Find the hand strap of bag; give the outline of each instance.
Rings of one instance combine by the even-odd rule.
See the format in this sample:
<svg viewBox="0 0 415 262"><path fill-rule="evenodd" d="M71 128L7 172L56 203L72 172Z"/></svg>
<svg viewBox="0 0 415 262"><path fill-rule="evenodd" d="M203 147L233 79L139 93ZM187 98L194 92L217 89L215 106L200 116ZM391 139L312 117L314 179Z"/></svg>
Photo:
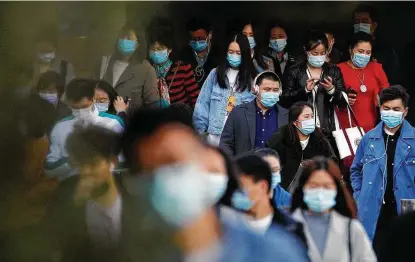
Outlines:
<svg viewBox="0 0 415 262"><path fill-rule="evenodd" d="M352 262L352 250L351 235L351 229L352 219L349 219L348 224L348 241L349 257L351 262Z"/></svg>
<svg viewBox="0 0 415 262"><path fill-rule="evenodd" d="M171 86L176 76L179 66L181 65L181 61L179 61L175 69L173 77L168 87L169 92L171 87Z"/></svg>
<svg viewBox="0 0 415 262"><path fill-rule="evenodd" d="M348 113L349 113L349 121L351 124L350 117L350 116L355 123L361 136L363 137L363 132L361 131L361 127L358 121L357 120L356 116L348 101L348 97L346 93L344 92L342 92L342 94L345 100L346 100ZM340 125L340 121L339 120L339 125L341 129L342 129Z"/></svg>

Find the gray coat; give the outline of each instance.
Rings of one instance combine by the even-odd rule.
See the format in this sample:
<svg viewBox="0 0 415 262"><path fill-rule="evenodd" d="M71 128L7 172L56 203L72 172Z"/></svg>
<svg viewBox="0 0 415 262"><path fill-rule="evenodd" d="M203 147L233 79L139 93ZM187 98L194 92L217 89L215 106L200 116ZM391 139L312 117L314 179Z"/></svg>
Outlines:
<svg viewBox="0 0 415 262"><path fill-rule="evenodd" d="M300 209L296 209L292 216L293 218L304 225L304 233L305 233L309 250L309 256L312 262L376 262L377 260L370 241L366 232L361 223L356 219L352 220L350 227L350 235L351 251L349 248L349 218L343 216L335 211L332 210L324 254L321 255L316 245L313 240L306 221ZM352 259L350 259L350 251L352 255Z"/></svg>
<svg viewBox="0 0 415 262"><path fill-rule="evenodd" d="M128 97L131 99L129 109L130 112L143 106L154 105L160 99L158 94L157 79L155 70L147 60L143 60L142 63L130 63L122 74L117 82L114 86L114 88L118 95L124 97ZM112 85L113 81L113 70L112 70L115 60L113 59L109 59L108 65L104 72L102 79L106 81Z"/></svg>
<svg viewBox="0 0 415 262"><path fill-rule="evenodd" d="M234 108L230 114L226 122L222 132L219 146L227 153L232 156L255 149L256 125L256 98L251 102L242 104ZM272 109L277 111L278 128L287 124L288 122L288 111L278 105Z"/></svg>

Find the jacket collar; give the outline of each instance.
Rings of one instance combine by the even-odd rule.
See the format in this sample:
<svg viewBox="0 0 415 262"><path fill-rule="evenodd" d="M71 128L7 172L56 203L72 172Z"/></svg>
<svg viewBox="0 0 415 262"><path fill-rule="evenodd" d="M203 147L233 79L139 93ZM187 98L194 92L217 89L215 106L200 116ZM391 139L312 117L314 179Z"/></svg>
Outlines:
<svg viewBox="0 0 415 262"><path fill-rule="evenodd" d="M400 137L406 139L404 138L408 138L412 139L415 138L415 132L413 127L405 120L404 120L401 127L401 133ZM383 122L380 122L370 133L369 137L372 138L379 139L383 137Z"/></svg>

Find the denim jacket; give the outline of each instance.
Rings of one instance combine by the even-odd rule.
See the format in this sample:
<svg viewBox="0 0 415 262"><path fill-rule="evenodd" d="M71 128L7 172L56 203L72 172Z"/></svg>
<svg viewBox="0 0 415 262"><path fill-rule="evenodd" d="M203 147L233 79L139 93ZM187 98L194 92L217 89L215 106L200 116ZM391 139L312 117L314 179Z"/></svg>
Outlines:
<svg viewBox="0 0 415 262"><path fill-rule="evenodd" d="M369 238L373 239L384 196L387 181L386 172L387 172L385 148L385 143L383 135L383 121L363 137L357 150L354 161L351 168L351 180L354 193L354 197L357 203L358 211L358 217L367 231ZM396 149L394 161L394 194L396 199L398 215L401 213L401 199L415 199L415 129L404 119L400 136L396 145Z"/></svg>
<svg viewBox="0 0 415 262"><path fill-rule="evenodd" d="M221 135L225 122L228 99L231 89L229 88L222 88L217 81L217 76L216 69L213 69L209 74L203 85L195 106L193 117L193 120L196 131L200 134L207 132L213 135ZM252 101L256 97L248 90L241 92L235 91L236 102L235 106Z"/></svg>

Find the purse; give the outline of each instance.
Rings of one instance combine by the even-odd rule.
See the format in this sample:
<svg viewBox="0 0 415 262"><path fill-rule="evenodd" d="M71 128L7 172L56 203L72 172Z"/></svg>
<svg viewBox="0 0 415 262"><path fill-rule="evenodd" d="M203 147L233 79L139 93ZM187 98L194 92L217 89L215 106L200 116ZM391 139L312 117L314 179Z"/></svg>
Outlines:
<svg viewBox="0 0 415 262"><path fill-rule="evenodd" d="M339 152L340 159L344 160L343 159L350 156L354 156L361 140L365 133L363 129L359 124L355 115L351 107L348 102L348 98L346 93L342 92L343 96L347 102L347 108L349 123L350 127L348 128L341 127L341 125L339 121L336 113L334 114L336 130L332 132L334 138ZM352 127L352 119L355 123L357 127Z"/></svg>

